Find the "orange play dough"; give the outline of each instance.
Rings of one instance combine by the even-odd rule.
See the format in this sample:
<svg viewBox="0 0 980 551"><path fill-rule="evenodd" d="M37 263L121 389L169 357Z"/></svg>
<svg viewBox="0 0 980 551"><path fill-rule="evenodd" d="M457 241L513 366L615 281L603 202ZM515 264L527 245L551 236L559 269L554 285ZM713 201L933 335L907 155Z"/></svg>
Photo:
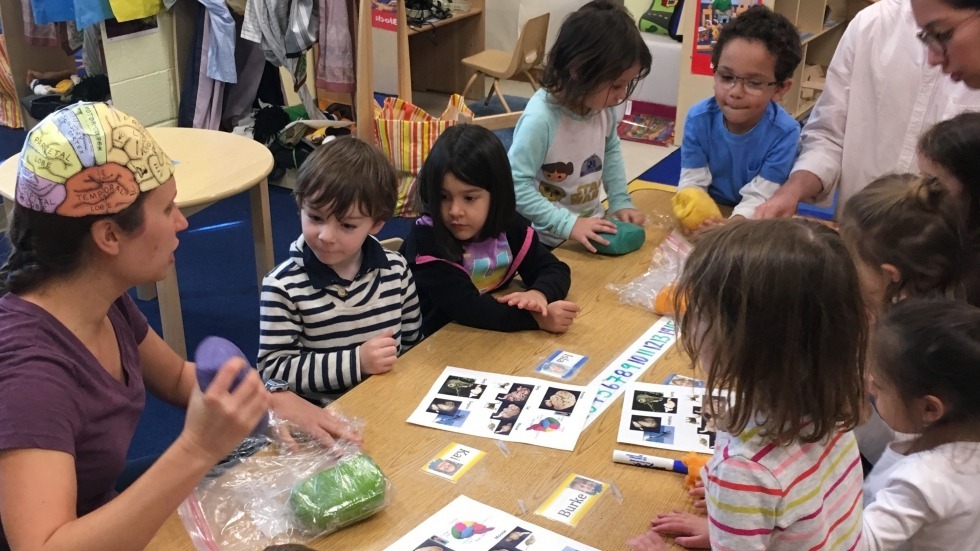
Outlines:
<svg viewBox="0 0 980 551"><path fill-rule="evenodd" d="M674 312L676 289L675 283L671 282L660 289L655 298L653 308L655 312L660 315L673 315L678 312ZM681 314L686 308L686 300L681 299Z"/></svg>
<svg viewBox="0 0 980 551"><path fill-rule="evenodd" d="M680 460L688 469L688 473L685 478L684 483L688 489L692 489L701 479L700 473L711 457L693 452L682 456Z"/></svg>

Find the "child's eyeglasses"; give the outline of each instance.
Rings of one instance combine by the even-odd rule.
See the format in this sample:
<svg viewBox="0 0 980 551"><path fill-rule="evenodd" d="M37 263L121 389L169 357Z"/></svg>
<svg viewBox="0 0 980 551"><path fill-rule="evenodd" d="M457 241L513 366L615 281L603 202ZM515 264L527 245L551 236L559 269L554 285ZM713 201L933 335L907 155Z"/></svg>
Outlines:
<svg viewBox="0 0 980 551"><path fill-rule="evenodd" d="M957 30L965 23L972 20L980 15L980 9L974 13L962 19L944 31L938 31L923 29L918 32L916 36L930 51L945 58L947 55L947 50L948 44Z"/></svg>
<svg viewBox="0 0 980 551"><path fill-rule="evenodd" d="M716 84L726 89L732 89L740 80L746 92L753 94L760 94L769 87L780 85L779 81L766 82L755 79L737 76L721 72L715 72L714 77Z"/></svg>

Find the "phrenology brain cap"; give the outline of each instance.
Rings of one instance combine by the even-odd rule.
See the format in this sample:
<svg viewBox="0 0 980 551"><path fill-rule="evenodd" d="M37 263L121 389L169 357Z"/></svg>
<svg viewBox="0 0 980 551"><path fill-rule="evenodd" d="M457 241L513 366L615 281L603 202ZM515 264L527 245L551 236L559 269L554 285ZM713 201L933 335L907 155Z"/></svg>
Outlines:
<svg viewBox="0 0 980 551"><path fill-rule="evenodd" d="M174 164L139 121L103 103L78 103L53 112L28 133L19 161L15 198L19 205L37 211L73 217L115 214L130 206L140 193L149 191L163 184L173 176Z"/></svg>

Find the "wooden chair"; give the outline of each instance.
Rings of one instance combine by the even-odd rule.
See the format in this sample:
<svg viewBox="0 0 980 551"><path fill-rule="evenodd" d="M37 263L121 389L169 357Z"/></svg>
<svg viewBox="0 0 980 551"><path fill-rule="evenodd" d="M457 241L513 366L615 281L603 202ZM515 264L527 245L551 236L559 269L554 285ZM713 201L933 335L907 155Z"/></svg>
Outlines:
<svg viewBox="0 0 980 551"><path fill-rule="evenodd" d="M495 92L507 113L511 111L500 88L499 81L511 79L519 74L526 77L535 91L540 87L530 70L543 62L550 14L546 13L527 21L512 52L497 50L486 50L480 53L463 59L462 63L476 70L461 94L465 97L478 77L483 74L493 78L491 89L485 101L485 105L489 103L491 97Z"/></svg>
<svg viewBox="0 0 980 551"><path fill-rule="evenodd" d="M380 243L384 248L388 250L397 252L400 248L403 242L403 238L399 237L395 237L386 239L380 241Z"/></svg>
<svg viewBox="0 0 980 551"><path fill-rule="evenodd" d="M354 98L356 123L356 136L369 143L378 143L374 125L374 108L376 104L373 94L373 69L371 0L358 0L359 8L356 32L356 69L357 91ZM398 97L410 103L412 99L407 23L405 3L400 1L397 5L397 83ZM511 112L505 102L506 113L473 118L460 116L460 122L476 124L492 130L514 127L521 114L520 112ZM546 14L543 28L540 32L540 54L534 64L543 59L548 16ZM521 46L525 41L525 35L529 33L527 29L535 19L527 23L515 51L523 51ZM473 84L475 78L470 78L467 89ZM531 78L532 86L537 86L537 81Z"/></svg>

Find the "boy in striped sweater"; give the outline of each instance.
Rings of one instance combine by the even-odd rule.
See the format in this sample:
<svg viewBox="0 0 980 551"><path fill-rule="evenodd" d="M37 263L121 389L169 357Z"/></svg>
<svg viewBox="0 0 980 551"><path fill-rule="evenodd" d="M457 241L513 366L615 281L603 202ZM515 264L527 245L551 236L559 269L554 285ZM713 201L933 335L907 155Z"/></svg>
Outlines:
<svg viewBox="0 0 980 551"><path fill-rule="evenodd" d="M264 277L260 305L260 341L257 365L264 380L277 380L308 400L322 402L334 398L371 375L390 372L398 355L421 340L421 317L415 283L402 255L384 248L373 236L393 214L397 198L396 173L379 149L354 138L341 138L319 147L299 169L295 197L301 212L302 234L290 247L290 257Z"/></svg>

